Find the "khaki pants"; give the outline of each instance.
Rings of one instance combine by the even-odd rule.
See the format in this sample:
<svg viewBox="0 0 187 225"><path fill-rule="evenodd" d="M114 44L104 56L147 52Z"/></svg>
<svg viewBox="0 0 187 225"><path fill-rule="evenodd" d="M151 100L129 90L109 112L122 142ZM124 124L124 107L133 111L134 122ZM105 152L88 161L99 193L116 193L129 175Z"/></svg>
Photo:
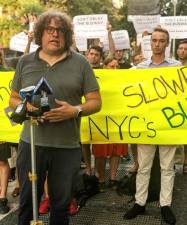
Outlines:
<svg viewBox="0 0 187 225"><path fill-rule="evenodd" d="M160 145L159 148L160 163L161 171L161 182L160 201L160 205L162 206L166 206L166 205L170 206L172 201L172 196L174 181L175 172L174 169L174 158L176 150L176 146L174 145ZM138 145L138 159L139 167L136 180L136 196L135 194L136 203L142 206L146 204L146 202L148 194L148 189L150 177L151 169L156 149L156 145Z"/></svg>

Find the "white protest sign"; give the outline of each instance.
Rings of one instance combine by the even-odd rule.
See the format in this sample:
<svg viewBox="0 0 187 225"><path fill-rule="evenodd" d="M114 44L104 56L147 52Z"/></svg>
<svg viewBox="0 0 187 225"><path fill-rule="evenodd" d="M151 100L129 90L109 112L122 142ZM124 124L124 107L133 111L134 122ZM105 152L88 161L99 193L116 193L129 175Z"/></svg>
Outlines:
<svg viewBox="0 0 187 225"><path fill-rule="evenodd" d="M77 47L79 51L86 51L87 49L87 39L82 37L76 36L75 39L76 47Z"/></svg>
<svg viewBox="0 0 187 225"><path fill-rule="evenodd" d="M138 46L141 44L142 38L142 33L138 33L136 36L137 47Z"/></svg>
<svg viewBox="0 0 187 225"><path fill-rule="evenodd" d="M127 30L118 30L116 31L112 31L112 37L114 42L115 48L116 50L129 49L130 49L130 44L129 35ZM109 43L108 38L107 36L104 40L104 50L109 50Z"/></svg>
<svg viewBox="0 0 187 225"><path fill-rule="evenodd" d="M151 44L151 35L146 35L148 36L144 36L142 39L141 43L141 47L142 55L145 57L143 58L150 59L152 55ZM166 47L165 55L166 57L170 57L170 54L171 42L167 48Z"/></svg>
<svg viewBox="0 0 187 225"><path fill-rule="evenodd" d="M187 16L170 16L166 17L161 17L160 20L160 24L163 28L167 29L170 34L170 37L174 39L182 39L187 37Z"/></svg>
<svg viewBox="0 0 187 225"><path fill-rule="evenodd" d="M130 44L129 35L127 30L117 30L119 31L114 31L112 32L112 36L114 41L116 50L129 49L130 49Z"/></svg>
<svg viewBox="0 0 187 225"><path fill-rule="evenodd" d="M28 42L28 37L24 32L20 32L22 33L19 33L13 36L10 41L9 46L10 49L15 51L24 52ZM31 52L35 51L38 47L39 46L33 43L31 43L30 52Z"/></svg>
<svg viewBox="0 0 187 225"><path fill-rule="evenodd" d="M108 18L107 14L97 14L93 15L83 15L75 16L73 19L74 30L75 36L89 38L98 38L103 37L105 36L107 32L107 28Z"/></svg>
<svg viewBox="0 0 187 225"><path fill-rule="evenodd" d="M144 33L142 32L147 31L151 33L154 29L156 27L160 24L160 15L138 15L132 16L131 14L130 19L133 23L134 27L136 31L136 33Z"/></svg>

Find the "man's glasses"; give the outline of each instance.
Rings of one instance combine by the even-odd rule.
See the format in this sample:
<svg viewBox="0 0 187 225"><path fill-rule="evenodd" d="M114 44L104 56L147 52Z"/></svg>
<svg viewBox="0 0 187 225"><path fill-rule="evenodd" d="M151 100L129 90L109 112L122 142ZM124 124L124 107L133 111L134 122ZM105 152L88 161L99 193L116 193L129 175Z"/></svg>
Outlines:
<svg viewBox="0 0 187 225"><path fill-rule="evenodd" d="M57 28L50 26L46 27L45 29L48 34L54 34L55 30L58 34L63 35L66 33L66 29L64 28Z"/></svg>

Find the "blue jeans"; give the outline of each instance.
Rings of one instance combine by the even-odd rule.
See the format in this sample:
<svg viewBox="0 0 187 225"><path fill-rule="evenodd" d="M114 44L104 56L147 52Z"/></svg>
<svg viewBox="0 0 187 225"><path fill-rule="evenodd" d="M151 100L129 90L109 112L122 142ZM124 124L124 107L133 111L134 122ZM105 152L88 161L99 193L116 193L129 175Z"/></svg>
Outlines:
<svg viewBox="0 0 187 225"><path fill-rule="evenodd" d="M73 181L75 180L80 167L81 157L81 149L79 148L68 149L62 148L54 148L48 147L36 146L36 159L37 183L38 205L44 190L44 184L46 177L46 173L48 173L48 182L50 205L50 225L68 225L69 223L68 208L71 200L74 183ZM20 185L20 200L18 218L18 225L29 225L31 220L33 219L32 196L32 187L30 179L29 181L28 173L31 172L31 151L30 144L20 141L18 151L17 165L18 171L18 177Z"/></svg>

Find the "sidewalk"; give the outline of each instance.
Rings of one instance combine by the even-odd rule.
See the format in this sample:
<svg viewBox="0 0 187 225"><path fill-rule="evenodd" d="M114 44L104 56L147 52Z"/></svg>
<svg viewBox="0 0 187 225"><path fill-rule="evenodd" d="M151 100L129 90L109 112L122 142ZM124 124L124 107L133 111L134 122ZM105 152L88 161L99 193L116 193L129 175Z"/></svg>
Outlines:
<svg viewBox="0 0 187 225"><path fill-rule="evenodd" d="M123 216L127 209L132 206L133 202L128 202L133 198L130 196L120 196L114 191L107 189L106 192L97 195L88 200L85 207L81 208L78 214L72 217L71 216L70 225L166 225L161 219L159 206L158 202L148 203L146 209L146 214L138 217L132 220L124 220ZM172 206L177 218L177 225L187 225L187 175L180 174L176 174L174 189L173 200L173 206ZM18 204L18 198L13 198L8 196L11 208L11 212L7 215L0 221L0 225L17 225L17 211L16 211ZM120 177L124 175L128 166L128 162L123 162L120 167L119 174ZM40 217L41 220L43 220L45 225L48 225L48 219L49 215L47 214ZM9 195L13 187L13 182L9 182Z"/></svg>

